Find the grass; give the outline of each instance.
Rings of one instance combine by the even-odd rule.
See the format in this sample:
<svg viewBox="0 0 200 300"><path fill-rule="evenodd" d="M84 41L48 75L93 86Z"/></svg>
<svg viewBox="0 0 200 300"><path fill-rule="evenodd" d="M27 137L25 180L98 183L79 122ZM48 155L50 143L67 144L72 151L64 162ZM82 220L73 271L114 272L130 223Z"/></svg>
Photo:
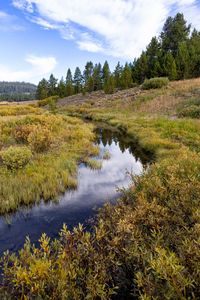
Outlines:
<svg viewBox="0 0 200 300"><path fill-rule="evenodd" d="M97 160L93 159L85 159L84 162L86 165L87 166L91 169L94 170L100 170L102 167L102 161Z"/></svg>
<svg viewBox="0 0 200 300"><path fill-rule="evenodd" d="M31 149L32 153L31 161L22 168L16 169L9 169L1 160L0 167L0 214L4 214L9 212L15 210L22 205L28 205L35 202L39 202L41 198L45 200L51 199L63 192L68 188L74 188L76 185L76 179L77 165L83 158L86 159L91 155L96 155L98 149L92 145L94 139L93 128L91 125L83 123L81 120L69 117L59 116L54 116L37 108L37 115L32 112L32 108L20 106L23 115L19 115L18 107L13 112L13 107L7 106L7 116L1 118L0 123L0 146L3 153L12 146L18 146L18 152L26 146L27 149ZM11 164L17 165L17 159L21 159L20 152L15 160L10 156ZM9 162L6 162L9 166Z"/></svg>

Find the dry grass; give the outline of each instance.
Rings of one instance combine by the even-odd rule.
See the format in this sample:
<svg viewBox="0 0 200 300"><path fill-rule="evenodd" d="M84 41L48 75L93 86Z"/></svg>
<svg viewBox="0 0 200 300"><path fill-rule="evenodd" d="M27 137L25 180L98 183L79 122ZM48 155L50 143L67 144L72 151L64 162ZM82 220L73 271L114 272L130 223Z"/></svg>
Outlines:
<svg viewBox="0 0 200 300"><path fill-rule="evenodd" d="M175 81L170 83L170 88L173 90L180 92L188 92L192 90L193 88L200 87L200 78L195 78L197 79L192 79L179 81Z"/></svg>
<svg viewBox="0 0 200 300"><path fill-rule="evenodd" d="M176 97L172 95L166 94L167 95L162 95L157 97L152 100L145 103L141 103L139 107L137 108L137 112L141 113L156 114L169 114L173 113L178 105L184 101L184 99L180 97Z"/></svg>
<svg viewBox="0 0 200 300"><path fill-rule="evenodd" d="M141 94L135 104L133 104L133 108L134 112L160 115L172 115L176 114L176 111L179 106L183 104L187 101L194 96L194 90L200 87L200 78L195 79L171 82L167 89L161 89L157 91L150 91Z"/></svg>

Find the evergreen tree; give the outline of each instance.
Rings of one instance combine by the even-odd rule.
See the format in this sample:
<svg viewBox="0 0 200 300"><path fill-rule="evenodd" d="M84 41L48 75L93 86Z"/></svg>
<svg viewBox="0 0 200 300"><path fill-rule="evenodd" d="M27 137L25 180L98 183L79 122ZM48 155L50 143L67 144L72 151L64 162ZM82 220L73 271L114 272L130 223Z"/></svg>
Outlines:
<svg viewBox="0 0 200 300"><path fill-rule="evenodd" d="M147 48L146 52L148 68L147 77L150 78L157 77L160 75L161 69L159 60L161 55L160 43L158 41L156 37L153 37L150 43Z"/></svg>
<svg viewBox="0 0 200 300"><path fill-rule="evenodd" d="M57 85L58 79L55 78L53 74L51 74L48 82L48 96L53 96L57 94Z"/></svg>
<svg viewBox="0 0 200 300"><path fill-rule="evenodd" d="M49 85L48 87L48 82L47 80L43 78L39 83L37 88L36 95L37 99L41 100L47 98L48 96L48 91Z"/></svg>
<svg viewBox="0 0 200 300"><path fill-rule="evenodd" d="M122 89L126 89L131 87L133 82L132 77L132 72L130 66L129 67L128 63L126 63L124 68L122 72L121 78L121 82L120 84Z"/></svg>
<svg viewBox="0 0 200 300"><path fill-rule="evenodd" d="M172 51L173 56L176 56L178 52L179 43L181 43L187 41L189 37L190 29L190 25L188 26L183 14L179 13L173 18L172 17L168 17L164 25L163 30L160 36L161 38L162 48L164 52Z"/></svg>
<svg viewBox="0 0 200 300"><path fill-rule="evenodd" d="M178 75L178 79L185 79L189 77L189 67L190 61L189 54L186 41L179 44L178 51L176 59Z"/></svg>
<svg viewBox="0 0 200 300"><path fill-rule="evenodd" d="M148 77L148 61L147 56L145 52L142 52L142 53L139 59L136 61L134 71L134 75L136 79L136 80L138 83L142 83L145 79L146 78Z"/></svg>
<svg viewBox="0 0 200 300"><path fill-rule="evenodd" d="M102 88L102 68L100 62L98 65L97 63L94 67L93 74L94 87L94 91L101 90Z"/></svg>
<svg viewBox="0 0 200 300"><path fill-rule="evenodd" d="M191 37L188 43L188 50L190 58L189 71L190 77L199 77L200 75L200 32L198 32L195 28L192 33Z"/></svg>
<svg viewBox="0 0 200 300"><path fill-rule="evenodd" d="M110 70L109 65L107 61L106 60L103 66L103 73L102 71L103 75L102 77L103 79L103 88L106 84L107 86L108 80L109 78L111 73Z"/></svg>
<svg viewBox="0 0 200 300"><path fill-rule="evenodd" d="M111 76L110 74L105 82L104 87L104 92L107 94L113 94L115 89L115 79L113 74L111 74Z"/></svg>
<svg viewBox="0 0 200 300"><path fill-rule="evenodd" d="M92 78L93 72L94 67L92 62L90 61L91 62L87 62L85 66L85 69L83 73L85 85L87 86L88 81L91 76Z"/></svg>
<svg viewBox="0 0 200 300"><path fill-rule="evenodd" d="M72 73L70 67L67 71L66 79L66 83L73 83Z"/></svg>
<svg viewBox="0 0 200 300"><path fill-rule="evenodd" d="M79 67L78 66L75 70L74 77L74 90L76 94L80 93L82 91L82 87L83 77L81 73L81 71Z"/></svg>
<svg viewBox="0 0 200 300"><path fill-rule="evenodd" d="M71 69L70 68L67 70L66 81L66 96L70 96L73 95L74 92L73 81Z"/></svg>
<svg viewBox="0 0 200 300"><path fill-rule="evenodd" d="M164 59L164 66L163 64L164 74L162 74L166 76L171 80L176 80L177 78L177 69L175 60L171 52L169 52L165 54Z"/></svg>
<svg viewBox="0 0 200 300"><path fill-rule="evenodd" d="M86 90L88 92L90 92L94 91L94 81L92 76L91 76L87 79Z"/></svg>
<svg viewBox="0 0 200 300"><path fill-rule="evenodd" d="M58 93L59 97L63 98L64 97L66 96L66 86L63 78L63 76L58 84Z"/></svg>
<svg viewBox="0 0 200 300"><path fill-rule="evenodd" d="M120 63L119 61L114 71L114 75L116 87L119 88L120 88L121 84L121 77L123 68L122 67L120 64Z"/></svg>

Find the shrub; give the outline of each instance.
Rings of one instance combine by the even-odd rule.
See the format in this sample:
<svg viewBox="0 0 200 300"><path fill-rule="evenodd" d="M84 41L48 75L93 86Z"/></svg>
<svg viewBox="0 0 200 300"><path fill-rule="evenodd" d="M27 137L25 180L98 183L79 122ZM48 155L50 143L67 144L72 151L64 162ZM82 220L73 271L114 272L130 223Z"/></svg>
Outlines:
<svg viewBox="0 0 200 300"><path fill-rule="evenodd" d="M32 157L32 153L31 150L26 147L10 146L10 147L6 149L1 151L1 156L3 163L9 169L13 169L11 170L23 168L25 165L29 163Z"/></svg>
<svg viewBox="0 0 200 300"><path fill-rule="evenodd" d="M47 105L52 105L53 103L56 104L59 97L57 96L53 96L46 98L42 100L40 100L38 101L38 105L39 107L43 107Z"/></svg>
<svg viewBox="0 0 200 300"><path fill-rule="evenodd" d="M32 150L36 152L43 152L49 149L51 145L53 138L52 139L52 134L50 130L39 125L37 126L35 126L33 131L29 134L28 139L28 143L29 143Z"/></svg>
<svg viewBox="0 0 200 300"><path fill-rule="evenodd" d="M156 78L146 79L143 84L142 87L144 90L155 89L161 88L167 86L169 83L169 79L165 77L160 77Z"/></svg>
<svg viewBox="0 0 200 300"><path fill-rule="evenodd" d="M28 141L28 137L30 133L34 130L35 126L36 125L32 125L29 124L25 125L19 125L14 128L13 134L16 141L20 143L24 143Z"/></svg>
<svg viewBox="0 0 200 300"><path fill-rule="evenodd" d="M179 117L183 117L196 118L200 118L200 107L196 105L191 105L191 106L183 108L179 113L179 115L178 113Z"/></svg>
<svg viewBox="0 0 200 300"><path fill-rule="evenodd" d="M112 270L111 261L114 261L114 255L108 251L104 251L101 244L103 239L106 244L105 233L99 230L96 235L98 239L97 244L94 235L84 231L81 225L72 232L69 232L65 225L60 234L60 241L52 242L44 233L39 241L41 246L38 249L31 245L28 238L25 245L18 256L14 254L11 259L8 253L4 255L3 259L4 265L4 286L0 291L1 299L55 299L59 300L63 299L75 299L79 300L86 299L96 299L109 300L114 292L114 288L108 285L111 281L110 271ZM9 294L9 298L4 297Z"/></svg>

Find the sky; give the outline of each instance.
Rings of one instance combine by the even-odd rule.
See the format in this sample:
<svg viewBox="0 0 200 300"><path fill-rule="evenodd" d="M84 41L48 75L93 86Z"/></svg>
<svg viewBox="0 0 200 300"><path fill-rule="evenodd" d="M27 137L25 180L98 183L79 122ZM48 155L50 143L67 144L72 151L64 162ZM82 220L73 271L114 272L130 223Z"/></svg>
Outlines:
<svg viewBox="0 0 200 300"><path fill-rule="evenodd" d="M145 49L152 37L159 34L167 17L173 16L178 12L184 13L186 20L200 31L200 0L94 0L0 0L0 81L23 81L36 83L44 77L48 78L52 72L58 78L65 77L69 66L73 72L77 65L83 70L86 62L91 60L95 63L108 61L112 70L119 60L123 65L126 61L131 62L140 55L141 51Z"/></svg>

